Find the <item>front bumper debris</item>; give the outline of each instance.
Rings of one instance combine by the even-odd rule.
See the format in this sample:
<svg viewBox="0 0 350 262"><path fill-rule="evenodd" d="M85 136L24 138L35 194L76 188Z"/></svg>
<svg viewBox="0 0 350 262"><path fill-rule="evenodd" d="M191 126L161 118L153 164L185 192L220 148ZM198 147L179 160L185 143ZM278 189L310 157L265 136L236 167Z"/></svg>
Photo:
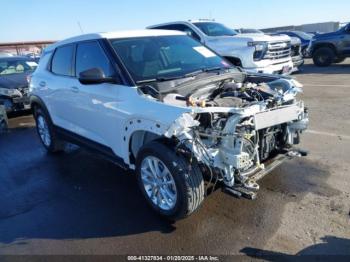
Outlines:
<svg viewBox="0 0 350 262"><path fill-rule="evenodd" d="M21 97L1 97L0 100L0 104L3 104L7 112L12 112L17 111L30 109L30 101L28 96L23 96Z"/></svg>
<svg viewBox="0 0 350 262"><path fill-rule="evenodd" d="M300 157L305 156L308 154L306 151L298 149L292 149L277 155L266 162L261 168L251 175L247 181L241 184L236 184L232 187L223 186L222 191L228 194L239 198L242 197L252 200L256 199L257 195L257 191L259 190L259 185L256 183L263 178L273 170L279 166L287 160L293 159L295 157Z"/></svg>

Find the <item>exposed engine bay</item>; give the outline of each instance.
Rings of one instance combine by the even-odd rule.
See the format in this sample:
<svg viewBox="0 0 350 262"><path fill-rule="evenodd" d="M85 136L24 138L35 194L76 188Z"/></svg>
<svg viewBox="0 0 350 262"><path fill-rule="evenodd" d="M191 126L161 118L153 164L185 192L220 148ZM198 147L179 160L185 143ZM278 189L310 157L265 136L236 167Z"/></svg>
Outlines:
<svg viewBox="0 0 350 262"><path fill-rule="evenodd" d="M247 75L243 78L227 77L201 84L185 83L175 90L168 90L161 92L155 87L147 87L151 92L144 91L143 92L167 104L192 108L192 113L186 113L176 120L164 136L175 138L178 142L178 147L187 152L198 161L211 176L215 174L228 187L233 188L238 185L250 190L257 190L259 186L253 176L258 172L265 169L265 164L275 157L281 154L295 156L301 154L292 147L300 142L300 135L308 126L308 113L302 101L296 101L296 95L301 92L301 84L290 78L251 76Z"/></svg>

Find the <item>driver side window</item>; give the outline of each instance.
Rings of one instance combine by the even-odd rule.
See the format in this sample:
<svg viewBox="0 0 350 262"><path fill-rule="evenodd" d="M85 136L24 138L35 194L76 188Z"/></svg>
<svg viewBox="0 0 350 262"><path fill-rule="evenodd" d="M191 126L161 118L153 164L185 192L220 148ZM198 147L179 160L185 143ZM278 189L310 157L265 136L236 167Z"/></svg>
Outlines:
<svg viewBox="0 0 350 262"><path fill-rule="evenodd" d="M89 42L85 42L77 44L76 63L76 75L78 78L80 73L86 70L94 68L100 68L103 72L106 77L111 77L114 75L114 71L112 65L109 60L104 51L100 45L97 41L93 41Z"/></svg>

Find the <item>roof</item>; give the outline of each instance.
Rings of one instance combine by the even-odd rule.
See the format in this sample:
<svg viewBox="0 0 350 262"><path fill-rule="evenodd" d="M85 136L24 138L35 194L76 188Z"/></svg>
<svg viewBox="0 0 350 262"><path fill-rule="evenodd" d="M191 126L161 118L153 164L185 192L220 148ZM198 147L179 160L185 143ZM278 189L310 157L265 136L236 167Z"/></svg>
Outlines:
<svg viewBox="0 0 350 262"><path fill-rule="evenodd" d="M147 26L148 29L155 28L163 26L171 25L176 24L186 24L201 23L209 23L207 22L214 23L218 23L214 20L206 19L195 19L197 20L180 21L175 21L169 22Z"/></svg>
<svg viewBox="0 0 350 262"><path fill-rule="evenodd" d="M108 32L98 33L86 34L69 38L55 43L46 48L47 52L59 46L80 41L99 39L105 39L103 38L110 39L125 38L146 37L151 36L162 36L181 35L185 35L185 33L169 30L151 30L148 29L144 30L136 30L122 31Z"/></svg>
<svg viewBox="0 0 350 262"><path fill-rule="evenodd" d="M170 25L177 24L189 24L192 22L186 21L173 21L171 22L167 22L158 24L152 25L145 27L148 29L157 28L158 27ZM154 30L156 29L152 29Z"/></svg>
<svg viewBox="0 0 350 262"><path fill-rule="evenodd" d="M192 19L194 20L190 20L187 22L194 23L209 23L207 22L212 23L218 23L214 20L216 19Z"/></svg>

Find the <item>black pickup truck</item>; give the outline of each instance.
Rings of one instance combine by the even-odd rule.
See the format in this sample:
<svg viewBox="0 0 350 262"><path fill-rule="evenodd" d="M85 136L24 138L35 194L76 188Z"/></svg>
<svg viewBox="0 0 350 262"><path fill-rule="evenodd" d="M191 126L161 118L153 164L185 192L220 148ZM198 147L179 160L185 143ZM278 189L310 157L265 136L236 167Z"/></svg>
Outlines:
<svg viewBox="0 0 350 262"><path fill-rule="evenodd" d="M339 63L344 61L348 57L350 57L350 23L337 31L329 33L321 34L314 36L309 45L308 50L309 55L313 58L314 64L317 66L328 66L334 63Z"/></svg>

